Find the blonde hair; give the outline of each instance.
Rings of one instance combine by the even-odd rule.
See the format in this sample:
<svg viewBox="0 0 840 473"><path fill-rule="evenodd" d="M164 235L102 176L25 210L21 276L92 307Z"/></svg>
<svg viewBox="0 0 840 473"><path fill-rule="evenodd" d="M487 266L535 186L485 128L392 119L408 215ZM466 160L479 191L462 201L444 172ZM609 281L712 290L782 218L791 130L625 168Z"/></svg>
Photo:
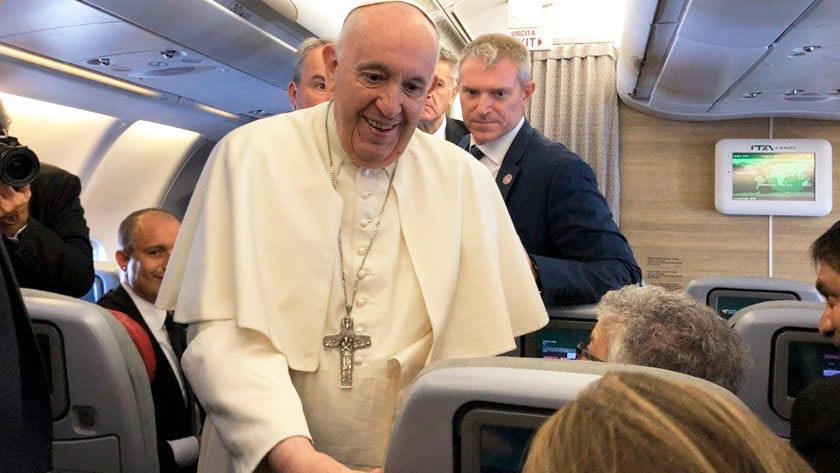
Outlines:
<svg viewBox="0 0 840 473"><path fill-rule="evenodd" d="M588 473L627 472L666 473L813 473L812 469L783 441L766 428L754 415L713 392L691 384L674 382L646 374L613 372L606 375L584 391L576 401L560 409L539 429L532 442L523 473Z"/></svg>

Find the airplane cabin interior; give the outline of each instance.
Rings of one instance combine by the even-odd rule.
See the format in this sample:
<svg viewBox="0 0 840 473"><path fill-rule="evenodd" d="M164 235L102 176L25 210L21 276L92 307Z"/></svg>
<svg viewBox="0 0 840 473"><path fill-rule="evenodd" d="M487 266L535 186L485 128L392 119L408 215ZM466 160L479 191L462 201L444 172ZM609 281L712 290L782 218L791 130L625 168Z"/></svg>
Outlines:
<svg viewBox="0 0 840 473"><path fill-rule="evenodd" d="M789 438L792 400L812 380L840 374L840 349L816 332L826 300L814 286L815 273L809 254L810 243L840 218L840 166L833 165L833 150L840 148L840 3L832 0L417 0L437 25L442 46L456 53L481 33L506 32L519 14L538 18L539 42L549 43L539 53L550 59L585 56L588 45L598 45L611 73L603 108L588 113L604 117L614 160L595 170L610 192L609 205L638 262L645 283L685 292L718 312L741 335L753 361L742 388L731 400L755 413L776 435ZM285 89L294 71L298 46L307 37L335 37L354 2L342 0L0 0L0 98L12 119L9 133L47 162L80 177L82 203L93 246L97 282L84 299L92 302L120 282L115 256L118 223L133 210L157 206L183 217L210 151L223 136L241 125L293 110ZM596 306L549 307L549 326L520 338L516 350L502 358L432 366L423 372L394 425L385 471L504 473L518 472L532 432L557 408L574 400L582 389L608 371L629 369L586 361L570 364L558 360L575 360L597 321ZM135 343L104 310L82 300L26 289L23 293L48 370L53 405L54 449L56 471L157 471L152 408L144 377L144 361L132 348ZM723 213L716 207L720 168L715 147L723 140L745 140L765 147L796 140L827 144L813 153L808 176L785 188L812 197L822 192L826 212L805 215L761 210L751 214ZM729 183L731 192L752 192L760 200L774 191L754 173ZM542 102L546 122L569 102L547 98L554 83L551 77L538 83L534 100ZM755 148L733 152L734 160L771 151ZM89 365L93 346L107 363ZM590 121L571 121L561 127L585 129ZM457 99L450 115L461 114Z"/></svg>

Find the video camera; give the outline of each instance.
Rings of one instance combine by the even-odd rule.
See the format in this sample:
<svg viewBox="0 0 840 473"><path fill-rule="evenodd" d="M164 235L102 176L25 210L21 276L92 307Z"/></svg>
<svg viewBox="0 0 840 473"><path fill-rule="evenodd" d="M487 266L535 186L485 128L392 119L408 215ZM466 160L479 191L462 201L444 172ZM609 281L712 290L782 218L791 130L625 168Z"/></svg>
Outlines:
<svg viewBox="0 0 840 473"><path fill-rule="evenodd" d="M35 153L25 146L20 144L17 138L0 133L0 181L16 189L31 184L38 175L40 168L40 163Z"/></svg>

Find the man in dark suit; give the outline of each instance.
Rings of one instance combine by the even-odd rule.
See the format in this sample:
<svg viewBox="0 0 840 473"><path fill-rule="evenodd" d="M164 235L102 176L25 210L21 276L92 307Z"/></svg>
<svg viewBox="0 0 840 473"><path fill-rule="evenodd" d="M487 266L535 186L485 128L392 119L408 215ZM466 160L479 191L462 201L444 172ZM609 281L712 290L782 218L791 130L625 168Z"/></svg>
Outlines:
<svg viewBox="0 0 840 473"><path fill-rule="evenodd" d="M94 279L94 271L89 233L80 201L81 184L76 176L56 167L41 163L40 172L31 185L15 188L0 181L0 232L20 286L80 297L89 291ZM0 103L0 134L7 135L9 120Z"/></svg>
<svg viewBox="0 0 840 473"><path fill-rule="evenodd" d="M427 96L418 126L420 130L447 140L455 144L459 143L461 139L469 133L463 122L446 116L445 112L450 108L454 101L457 93L457 57L447 49L441 48L437 65L434 72L435 76L433 85Z"/></svg>
<svg viewBox="0 0 840 473"><path fill-rule="evenodd" d="M811 465L817 473L840 472L840 375L829 378L817 380L798 394L795 400L791 417L791 444ZM840 222L836 222L833 226L816 240L811 247L811 257L817 268L816 287L826 299L826 306L820 319L819 330L821 334L831 339L835 345L840 345L840 302Z"/></svg>
<svg viewBox="0 0 840 473"><path fill-rule="evenodd" d="M0 420L0 447L0 471L42 473L52 470L52 430L49 391L42 358L5 248L0 244Z"/></svg>
<svg viewBox="0 0 840 473"><path fill-rule="evenodd" d="M160 209L144 209L130 214L120 225L118 233L119 249L116 253L116 260L121 269L121 285L105 294L97 303L101 306L125 313L141 325L151 339L156 359L157 370L151 385L154 404L158 441L158 454L162 472L186 472L195 470L198 451L198 441L194 434L192 414L193 406L190 390L180 368L180 358L185 348L185 333L182 326L173 322L171 315L153 305L181 224L176 217Z"/></svg>
<svg viewBox="0 0 840 473"><path fill-rule="evenodd" d="M530 79L530 61L527 50L521 42L504 35L488 34L476 38L463 49L459 67L459 88L463 115L471 135L460 143L493 172L519 235L532 260L532 268L543 291L543 299L547 305L571 305L597 302L604 292L641 281L641 271L626 240L614 222L605 200L597 189L594 173L586 163L560 143L552 142L530 126L524 118L525 107L536 86Z"/></svg>

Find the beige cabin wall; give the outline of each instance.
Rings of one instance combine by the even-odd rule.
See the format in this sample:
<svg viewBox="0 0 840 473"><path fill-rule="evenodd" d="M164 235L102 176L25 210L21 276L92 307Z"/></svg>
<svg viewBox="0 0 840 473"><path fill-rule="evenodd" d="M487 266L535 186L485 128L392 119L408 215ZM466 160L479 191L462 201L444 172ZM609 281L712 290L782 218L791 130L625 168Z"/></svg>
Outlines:
<svg viewBox="0 0 840 473"><path fill-rule="evenodd" d="M632 246L646 282L676 289L684 287L692 278L711 275L768 276L768 217L722 215L714 207L714 149L717 141L726 138L766 138L770 136L770 119L749 119L709 122L678 122L645 115L622 104L620 108L621 228ZM773 276L810 282L814 280L814 270L807 254L812 241L839 219L840 166L835 163L833 169L833 211L827 217L773 217ZM820 120L774 119L773 138L824 138L830 142L835 154L840 150L840 123Z"/></svg>

